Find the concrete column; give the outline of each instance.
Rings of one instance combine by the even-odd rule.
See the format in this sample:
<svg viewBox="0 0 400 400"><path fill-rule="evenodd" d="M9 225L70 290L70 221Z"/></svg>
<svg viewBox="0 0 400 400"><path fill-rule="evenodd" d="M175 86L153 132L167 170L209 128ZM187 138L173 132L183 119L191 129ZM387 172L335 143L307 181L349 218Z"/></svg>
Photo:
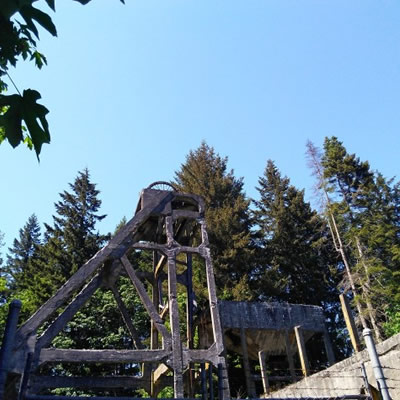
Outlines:
<svg viewBox="0 0 400 400"><path fill-rule="evenodd" d="M240 329L240 334L241 344L243 355L243 364L245 374L247 390L248 397L256 397L255 388L254 382L251 376L250 366L248 354L247 344L245 332L245 331L242 325Z"/></svg>
<svg viewBox="0 0 400 400"><path fill-rule="evenodd" d="M259 356L259 360L261 372L261 377L263 386L264 394L269 394L270 390L270 389L267 372L265 360L265 355L264 351L259 351L258 356Z"/></svg>
<svg viewBox="0 0 400 400"><path fill-rule="evenodd" d="M332 365L336 363L335 358L333 350L332 345L326 326L324 328L323 335L323 339L326 353L329 365L331 366Z"/></svg>
<svg viewBox="0 0 400 400"><path fill-rule="evenodd" d="M309 376L310 373L309 368L308 358L307 357L303 333L300 325L295 327L295 332L298 349L303 375L305 377Z"/></svg>
<svg viewBox="0 0 400 400"><path fill-rule="evenodd" d="M294 363L293 355L289 338L289 335L288 330L286 330L284 331L285 337L285 343L286 351L289 367L292 382L294 382L296 381L296 377Z"/></svg>

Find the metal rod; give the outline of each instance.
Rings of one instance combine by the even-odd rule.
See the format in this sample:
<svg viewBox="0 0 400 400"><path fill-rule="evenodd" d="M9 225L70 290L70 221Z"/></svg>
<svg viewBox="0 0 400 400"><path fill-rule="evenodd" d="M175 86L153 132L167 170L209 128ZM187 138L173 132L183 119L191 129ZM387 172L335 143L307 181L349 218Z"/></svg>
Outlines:
<svg viewBox="0 0 400 400"><path fill-rule="evenodd" d="M378 386L378 388L382 396L383 400L392 400L390 396L389 392L383 372L383 371L372 335L372 331L367 328L363 330L363 335L369 355L370 356L371 364Z"/></svg>
<svg viewBox="0 0 400 400"><path fill-rule="evenodd" d="M16 334L18 319L22 304L20 300L14 300L10 303L9 310L7 320L3 337L2 346L0 352L0 400L4 399L5 384L7 379L9 364Z"/></svg>
<svg viewBox="0 0 400 400"><path fill-rule="evenodd" d="M369 384L367 374L365 368L365 366L363 362L361 362L360 365L361 370L364 382L365 388L367 395L371 397L372 398L369 387Z"/></svg>

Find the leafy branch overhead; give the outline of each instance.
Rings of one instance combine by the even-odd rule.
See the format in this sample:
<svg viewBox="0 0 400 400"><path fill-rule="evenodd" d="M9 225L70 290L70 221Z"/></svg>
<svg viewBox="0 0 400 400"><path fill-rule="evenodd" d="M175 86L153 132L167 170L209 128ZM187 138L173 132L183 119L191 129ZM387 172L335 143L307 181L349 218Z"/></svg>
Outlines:
<svg viewBox="0 0 400 400"><path fill-rule="evenodd" d="M47 118L48 109L36 101L42 97L38 91L30 89L24 90L22 95L14 84L18 93L9 95L4 94L9 87L4 80L5 75L12 81L8 71L11 66L16 67L18 59L34 61L35 65L40 69L47 63L46 57L37 50L37 40L39 40L39 25L52 35L57 37L57 30L50 16L32 5L40 0L0 0L0 143L7 139L13 148L24 142L30 149L34 149L38 158L44 143L50 143L50 134ZM44 0L48 7L55 11L55 0ZM73 0L86 5L91 0ZM125 0L120 0L123 4Z"/></svg>

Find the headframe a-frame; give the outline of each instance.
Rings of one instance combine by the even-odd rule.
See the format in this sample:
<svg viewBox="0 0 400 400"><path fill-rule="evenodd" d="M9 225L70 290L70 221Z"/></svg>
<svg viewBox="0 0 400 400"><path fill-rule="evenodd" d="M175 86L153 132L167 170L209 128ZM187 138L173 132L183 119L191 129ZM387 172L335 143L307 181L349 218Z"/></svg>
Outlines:
<svg viewBox="0 0 400 400"><path fill-rule="evenodd" d="M204 213L204 203L201 197L191 194L180 193L168 184L157 182L141 192L139 203L134 217L111 239L109 243L87 262L18 330L11 361L11 372L22 375L27 366L31 373L30 382L26 382L28 397L44 387L55 387L51 380L57 379L62 387L85 386L80 377L45 377L35 378L35 373L41 365L52 362L119 363L135 362L159 366L151 371L151 380L145 372L142 378L114 377L108 381L112 387L147 387L149 382L152 396L157 395L156 380L168 369L173 371L174 398L193 397L193 373L190 366L194 363L209 363L219 367L222 394L225 400L230 398L221 324L217 304L216 290ZM50 346L52 341L101 285L111 289L136 349L128 350L58 349ZM204 259L210 310L213 328L214 342L208 349L193 349L193 326L192 255ZM144 349L115 283L121 272L129 277L139 296L150 318L152 328L150 349ZM139 273L128 259L127 254L133 249L153 251L153 272L146 275ZM187 311L188 331L186 343L181 339L177 295L177 283L185 285L187 292ZM106 387L108 383L104 377L89 377L85 381L89 387ZM165 295L167 302L160 314L160 289L162 280L167 280L168 284ZM200 243L193 244L193 233L196 226L200 229L201 237ZM142 280L146 278L153 289L152 297L147 292ZM164 322L165 313L169 313L169 328ZM180 265L181 272L177 274L177 257ZM44 326L45 330L38 336L37 331Z"/></svg>

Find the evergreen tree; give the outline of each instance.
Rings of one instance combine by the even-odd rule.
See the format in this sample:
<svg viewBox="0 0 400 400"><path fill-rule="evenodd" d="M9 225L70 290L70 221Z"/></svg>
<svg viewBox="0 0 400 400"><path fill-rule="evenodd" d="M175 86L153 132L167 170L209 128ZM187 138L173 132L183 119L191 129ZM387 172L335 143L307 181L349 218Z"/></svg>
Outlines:
<svg viewBox="0 0 400 400"><path fill-rule="evenodd" d="M0 268L3 262L3 260L1 250L4 245L4 235L0 230Z"/></svg>
<svg viewBox="0 0 400 400"><path fill-rule="evenodd" d="M337 279L331 272L330 267L336 264L337 258L328 239L328 231L323 221L319 216L304 199L304 191L300 191L292 185L287 177L282 177L279 171L273 162L269 159L263 176L259 178L259 186L260 200L254 202L256 207L254 213L257 224L260 241L260 254L258 258L257 279L257 290L260 298L265 299L269 298L296 303L323 305L337 301L336 287Z"/></svg>
<svg viewBox="0 0 400 400"><path fill-rule="evenodd" d="M107 237L95 231L96 223L104 219L105 215L98 214L102 201L98 198L99 192L91 181L88 169L85 169L78 174L73 184L69 184L71 192L64 191L60 194L61 200L54 204L57 214L53 216L53 226L45 224L47 241L54 237L60 240L68 262L64 264L62 272L66 280L81 266L97 252L104 243Z"/></svg>
<svg viewBox="0 0 400 400"><path fill-rule="evenodd" d="M97 214L101 205L101 201L98 197L99 192L90 180L89 170L85 169L79 173L73 183L69 185L71 190L60 193L61 200L55 203L56 213L53 217L53 226L45 224L46 230L44 236L44 243L40 247L33 264L36 273L30 287L37 295L38 307L45 301L88 260L101 248L108 236L102 235L96 230L96 223L106 216Z"/></svg>
<svg viewBox="0 0 400 400"><path fill-rule="evenodd" d="M2 269L3 260L1 250L4 245L3 238L4 240L4 235L0 230L0 307L6 300L6 289L7 291L6 283L7 283L6 279L4 275L3 268Z"/></svg>
<svg viewBox="0 0 400 400"><path fill-rule="evenodd" d="M311 304L323 307L327 320L327 324L338 360L349 354L349 347L346 338L342 333L345 325L341 315L337 286L341 278L341 271L338 267L338 258L329 236L329 230L325 222L304 198L304 192L291 185L289 179L281 174L273 161L268 160L263 176L259 178L257 189L260 195L260 199L254 202L255 207L254 212L258 235L257 266L253 272L253 283L258 299L265 301L282 301L301 304ZM321 357L320 347L314 346L315 353L310 354L311 361L316 365L326 362Z"/></svg>
<svg viewBox="0 0 400 400"><path fill-rule="evenodd" d="M204 198L206 207L206 220L214 266L216 281L220 298L243 300L251 298L252 296L249 286L252 258L254 254L254 246L251 231L252 223L249 210L249 202L243 191L243 180L235 177L232 169L228 171L227 167L228 159L220 156L214 149L203 142L198 149L189 152L185 162L176 173L174 185L184 192L197 194Z"/></svg>
<svg viewBox="0 0 400 400"><path fill-rule="evenodd" d="M13 246L9 249L9 254L7 257L7 264L5 268L5 271L9 278L9 288L16 291L20 290L29 289L32 281L34 279L35 271L33 267L34 261L37 256L38 251L41 244L41 236L40 227L36 215L32 214L25 225L19 231L19 239L15 238L13 242Z"/></svg>

